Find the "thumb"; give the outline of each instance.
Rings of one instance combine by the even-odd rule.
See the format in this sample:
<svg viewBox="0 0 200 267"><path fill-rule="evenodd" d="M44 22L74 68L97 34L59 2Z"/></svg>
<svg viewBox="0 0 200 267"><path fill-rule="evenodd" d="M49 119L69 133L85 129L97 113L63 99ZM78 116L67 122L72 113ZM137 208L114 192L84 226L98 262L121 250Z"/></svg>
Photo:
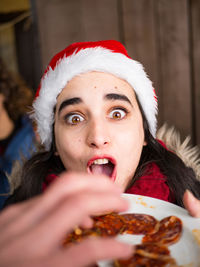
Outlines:
<svg viewBox="0 0 200 267"><path fill-rule="evenodd" d="M183 198L183 202L185 207L188 211L191 216L198 218L200 218L200 200L199 200L196 198L194 196L189 190L185 190L187 191L185 192Z"/></svg>

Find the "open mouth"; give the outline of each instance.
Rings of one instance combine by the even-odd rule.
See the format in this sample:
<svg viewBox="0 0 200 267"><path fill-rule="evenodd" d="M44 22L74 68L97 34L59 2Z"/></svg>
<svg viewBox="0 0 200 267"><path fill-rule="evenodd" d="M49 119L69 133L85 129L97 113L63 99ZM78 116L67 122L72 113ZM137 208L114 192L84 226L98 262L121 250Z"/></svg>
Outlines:
<svg viewBox="0 0 200 267"><path fill-rule="evenodd" d="M115 162L113 160L106 158L96 158L98 159L90 160L88 163L88 169L90 173L95 174L101 174L105 175L109 177L113 180L115 180Z"/></svg>

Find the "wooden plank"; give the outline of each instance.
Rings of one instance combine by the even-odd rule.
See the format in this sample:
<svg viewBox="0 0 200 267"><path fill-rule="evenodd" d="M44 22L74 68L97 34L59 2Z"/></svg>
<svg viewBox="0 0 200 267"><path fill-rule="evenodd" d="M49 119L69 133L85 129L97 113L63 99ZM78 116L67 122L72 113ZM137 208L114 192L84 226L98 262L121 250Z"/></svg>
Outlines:
<svg viewBox="0 0 200 267"><path fill-rule="evenodd" d="M43 1L37 0L36 5L42 53L43 69L48 62L53 54L62 49L72 42L79 41L92 40L109 39L111 38L118 39L118 19L117 0L75 0L67 0L69 1L61 0L56 1L44 0Z"/></svg>
<svg viewBox="0 0 200 267"><path fill-rule="evenodd" d="M84 34L84 39L85 41L90 40L94 41L92 40L113 39L119 39L118 17L117 2L116 0L83 0L81 1L82 13L82 23Z"/></svg>
<svg viewBox="0 0 200 267"><path fill-rule="evenodd" d="M78 31L80 31L80 37L82 30L82 26L80 22L80 0L75 1L71 0L65 1L57 1L47 0L39 1L41 0L36 0L36 10L38 21L38 26L41 48L42 64L44 69L48 63L51 57L57 52L65 47L68 43L68 39L72 39L76 37Z"/></svg>
<svg viewBox="0 0 200 267"><path fill-rule="evenodd" d="M13 73L18 74L17 58L16 55L15 38L14 27L10 26L12 27L7 27L0 30L0 56L4 61L7 67L7 69Z"/></svg>
<svg viewBox="0 0 200 267"><path fill-rule="evenodd" d="M200 111L200 31L199 33L200 25L200 1L198 0L191 0L191 16L192 22L191 27L192 25L192 32L191 30L192 36L192 47L191 45L192 51L193 72L193 103L192 101L193 106L195 130L195 143L199 145L200 147L200 125L199 121Z"/></svg>
<svg viewBox="0 0 200 267"><path fill-rule="evenodd" d="M161 103L162 99L160 95L161 89L160 91L159 74L159 67L157 64L157 49L158 51L157 42L157 29L156 20L154 12L154 0L139 0L141 1L133 0L122 0L123 17L124 29L124 41L130 55L134 59L140 61L144 65L145 69L149 76L152 81L159 99L159 103ZM162 121L162 115L163 114L159 113L159 120Z"/></svg>
<svg viewBox="0 0 200 267"><path fill-rule="evenodd" d="M38 86L41 78L42 73L41 72L41 60L39 50L39 48L37 44L37 40L38 36L36 36L35 31L35 25L34 23L30 23L28 28L25 31L25 27L29 21L25 20L20 22L15 25L15 35L16 51L18 67L20 75L21 75L26 82L29 87L35 90Z"/></svg>
<svg viewBox="0 0 200 267"><path fill-rule="evenodd" d="M159 44L159 63L161 79L163 106L159 108L162 109L164 120L171 125L173 125L181 132L182 136L191 135L192 133L192 119L191 96L190 58L189 47L188 19L187 8L187 0L175 0L171 1L165 0L157 0L156 3L158 21L159 37L158 36Z"/></svg>

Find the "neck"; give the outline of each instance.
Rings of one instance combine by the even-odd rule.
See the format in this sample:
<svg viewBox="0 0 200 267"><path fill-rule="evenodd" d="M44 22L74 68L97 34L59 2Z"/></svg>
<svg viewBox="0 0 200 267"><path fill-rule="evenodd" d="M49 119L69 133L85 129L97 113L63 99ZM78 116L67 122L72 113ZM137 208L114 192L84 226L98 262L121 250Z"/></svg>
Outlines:
<svg viewBox="0 0 200 267"><path fill-rule="evenodd" d="M14 123L10 118L5 110L1 110L0 117L0 140L6 139L12 132L14 128Z"/></svg>

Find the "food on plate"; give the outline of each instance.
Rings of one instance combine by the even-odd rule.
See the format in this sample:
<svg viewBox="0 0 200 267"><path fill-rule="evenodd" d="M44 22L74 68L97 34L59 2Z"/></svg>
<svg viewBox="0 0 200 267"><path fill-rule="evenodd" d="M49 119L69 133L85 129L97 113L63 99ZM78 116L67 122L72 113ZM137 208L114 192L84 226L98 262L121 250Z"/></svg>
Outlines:
<svg viewBox="0 0 200 267"><path fill-rule="evenodd" d="M182 223L180 219L175 216L170 216L163 219L159 222L159 226L157 231L154 233L145 235L143 239L143 243L157 243L161 244L170 245L177 242L180 238L182 231Z"/></svg>
<svg viewBox="0 0 200 267"><path fill-rule="evenodd" d="M145 234L149 233L148 234L156 232L159 226L159 221L154 218L153 216L145 214L133 213L128 213L126 214L122 214L121 216L122 220L123 218L124 224L123 234Z"/></svg>
<svg viewBox="0 0 200 267"><path fill-rule="evenodd" d="M156 267L173 266L173 267L177 266L175 260L170 256L170 252L167 246L159 245L161 244L155 244L148 243L144 244L139 244L135 246L135 249L133 255L128 259L123 259L114 261L113 266L116 267L136 267L140 266L145 267L149 267L153 266Z"/></svg>
<svg viewBox="0 0 200 267"><path fill-rule="evenodd" d="M115 213L111 213L104 215L100 216L96 216L93 218L94 222L93 227L89 229L82 229L78 228L79 230L78 232L75 228L75 230L67 236L64 242L64 245L67 245L73 243L79 242L85 238L91 236L104 236L102 237L111 236L115 236L119 234L123 233L124 227L124 223L123 219L119 214Z"/></svg>
<svg viewBox="0 0 200 267"><path fill-rule="evenodd" d="M182 232L182 222L177 216L169 216L164 218L160 221L148 214L132 213L121 214L113 213L93 217L94 222L93 227L89 229L81 229L79 228L68 235L64 241L64 246L70 245L82 241L85 237L98 236L105 237L110 236L114 236L121 234L143 235L142 244L135 245L135 249L132 256L128 259L118 260L114 260L113 266L118 267L132 267L139 266L148 267L152 266L157 267L173 267L177 266L175 260L171 256L168 246L175 243L180 239Z"/></svg>
<svg viewBox="0 0 200 267"><path fill-rule="evenodd" d="M98 232L99 235L102 236L114 236L118 234L122 234L124 230L125 224L124 226L124 221L121 215L120 215L116 213L110 213L110 214L99 216L95 216L94 219L94 224L93 229Z"/></svg>
<svg viewBox="0 0 200 267"><path fill-rule="evenodd" d="M91 236L104 236L102 237L111 236L115 236L119 234L148 234L155 233L159 226L159 221L154 218L153 216L145 214L133 213L123 214L112 213L100 216L96 216L93 218L94 224L92 228L88 229L82 229L78 228L78 231L74 231L67 236L64 242L64 246L70 243L79 242L84 238Z"/></svg>

